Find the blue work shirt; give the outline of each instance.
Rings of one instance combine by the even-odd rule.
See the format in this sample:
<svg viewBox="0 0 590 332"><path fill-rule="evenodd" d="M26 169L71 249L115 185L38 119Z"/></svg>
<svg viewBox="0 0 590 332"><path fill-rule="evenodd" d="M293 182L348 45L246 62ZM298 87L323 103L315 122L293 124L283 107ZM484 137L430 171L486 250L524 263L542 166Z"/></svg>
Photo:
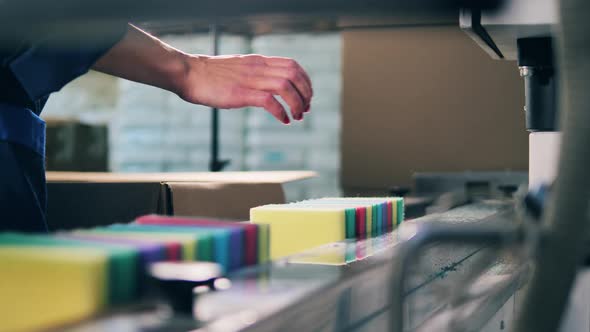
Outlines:
<svg viewBox="0 0 590 332"><path fill-rule="evenodd" d="M117 42L121 39L127 29L119 29L114 33L110 33L93 44L87 43L76 45L71 43L65 44L57 38L45 37L35 41L26 43L8 50L0 50L0 140L23 145L44 156L45 148L45 123L39 116L50 94L59 90L72 80L86 73L93 64Z"/></svg>
<svg viewBox="0 0 590 332"><path fill-rule="evenodd" d="M10 48L0 44L0 231L47 232L52 228L47 223L46 212L47 208L44 159L45 151L45 123L39 116L50 94L60 90L63 86L84 73L125 34L127 24L115 28L103 36L93 36L93 43L77 44L65 43L63 39L38 36L35 41L23 43Z"/></svg>

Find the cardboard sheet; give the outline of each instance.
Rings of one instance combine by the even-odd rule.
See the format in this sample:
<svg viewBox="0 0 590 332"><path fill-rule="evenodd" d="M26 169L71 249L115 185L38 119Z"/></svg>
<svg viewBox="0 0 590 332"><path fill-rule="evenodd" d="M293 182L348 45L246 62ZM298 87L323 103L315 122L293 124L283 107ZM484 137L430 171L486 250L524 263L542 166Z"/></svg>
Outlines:
<svg viewBox="0 0 590 332"><path fill-rule="evenodd" d="M247 220L249 216L249 209L259 205L285 203L283 183L306 179L315 176L315 172L306 171L272 172L170 173L91 173L69 172L47 172L48 192L48 223L51 230L80 228L129 222L141 215L154 214L208 217L230 219Z"/></svg>
<svg viewBox="0 0 590 332"><path fill-rule="evenodd" d="M96 183L103 182L107 183L162 182L208 182L241 183L286 183L311 178L317 176L317 173L312 171L255 171L251 172L186 172L164 173L122 173L100 172L46 172L48 182L89 182Z"/></svg>

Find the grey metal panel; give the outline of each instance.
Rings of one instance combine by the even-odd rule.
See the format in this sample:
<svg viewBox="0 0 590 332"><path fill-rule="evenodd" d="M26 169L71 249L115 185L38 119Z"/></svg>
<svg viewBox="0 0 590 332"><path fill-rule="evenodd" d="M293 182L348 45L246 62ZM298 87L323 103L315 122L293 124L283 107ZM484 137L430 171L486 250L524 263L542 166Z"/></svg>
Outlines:
<svg viewBox="0 0 590 332"><path fill-rule="evenodd" d="M215 23L234 33L238 32L246 34L267 33L271 31L302 31L331 30L355 27L370 27L395 26L413 24L438 24L455 22L459 8L466 4L488 7L494 7L503 0L373 0L369 1L357 0L211 0L206 1L188 0L156 0L152 1L130 0L123 1L117 0L84 1L83 6L76 0L45 1L41 0L0 0L0 43L17 42L24 38L32 38L49 32L62 37L65 41L90 42L100 38L107 31L113 27L129 21L140 23L150 22L164 28L166 24L185 27L190 31L204 30L210 23Z"/></svg>
<svg viewBox="0 0 590 332"><path fill-rule="evenodd" d="M528 176L527 172L513 171L479 172L418 172L413 175L416 194L420 196L430 195L435 196L446 192L457 191L467 192L471 184L478 184L487 185L488 197L494 197L501 196L498 187L502 185L511 185L518 186L527 183Z"/></svg>
<svg viewBox="0 0 590 332"><path fill-rule="evenodd" d="M557 4L556 0L506 0L502 6L497 10L492 11L482 10L480 24L491 38L503 55L505 60L517 60L517 55L516 39L520 38L529 37L551 36L554 28L558 22L557 13ZM467 11L461 15L461 25L465 30L470 30L468 22L472 13ZM477 43L494 58L498 58L490 49L490 47L483 41L481 36L477 36ZM474 37L470 31L469 34Z"/></svg>
<svg viewBox="0 0 590 332"><path fill-rule="evenodd" d="M216 19L226 17L243 17L265 15L298 15L311 16L315 15L326 16L348 15L357 16L365 14L424 13L432 13L456 10L462 5L468 3L478 6L488 6L496 4L501 1L489 0L484 1L444 0L373 0L369 1L353 0L224 0L209 1L179 0L170 1L166 0L138 1L129 0L125 1L115 0L85 1L83 7L77 0L63 0L51 2L40 0L5 0L0 3L2 11L0 15L1 19L18 20L28 18L30 22L81 19L103 20L108 19L179 19L184 18L195 19L199 18Z"/></svg>

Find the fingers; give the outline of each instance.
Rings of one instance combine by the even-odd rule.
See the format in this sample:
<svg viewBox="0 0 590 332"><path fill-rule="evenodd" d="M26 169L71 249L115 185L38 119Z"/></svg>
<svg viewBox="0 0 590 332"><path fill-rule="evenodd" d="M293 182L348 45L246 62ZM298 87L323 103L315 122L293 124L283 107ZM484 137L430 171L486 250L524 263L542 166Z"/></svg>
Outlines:
<svg viewBox="0 0 590 332"><path fill-rule="evenodd" d="M257 74L261 76L267 76L289 80L296 89L303 101L304 105L304 110L308 108L311 102L311 99L313 94L311 86L305 78L303 72L294 68L284 67L275 67L263 66L265 67L260 67Z"/></svg>
<svg viewBox="0 0 590 332"><path fill-rule="evenodd" d="M198 78L210 76L215 79L204 80L209 86L213 86L210 90L217 88L229 93L218 93L213 96L206 95L203 89L197 90L204 95L193 99L205 104L223 108L231 108L247 106L254 106L263 107L283 123L289 123L289 118L283 106L275 99L274 95L280 95L289 107L294 119L302 121L304 113L310 110L311 99L313 95L313 89L308 75L298 63L291 59L279 57L267 57L259 55L243 55L239 56L223 56L210 57L206 63L207 69Z"/></svg>
<svg viewBox="0 0 590 332"><path fill-rule="evenodd" d="M308 84L305 84L294 82L296 87L298 88L307 103L306 112L310 110L311 97L313 96L313 89L311 80L309 76L305 70L300 66L298 62L292 59L284 57L263 57L265 64L271 68L282 68L285 70L280 77L291 79L295 79L299 80L302 79Z"/></svg>
<svg viewBox="0 0 590 332"><path fill-rule="evenodd" d="M311 88L312 84L311 80L305 70L300 66L298 62L290 58L283 57L279 57L273 56L275 57L265 57L265 61L267 65L272 66L282 67L293 68L299 71L303 74L304 79L305 79Z"/></svg>
<svg viewBox="0 0 590 332"><path fill-rule="evenodd" d="M269 92L276 95L280 95L284 101L288 104L294 119L299 120L303 120L303 113L308 106L304 101L301 95L293 85L290 80L281 78L256 76L258 77L251 78L248 84L248 88Z"/></svg>
<svg viewBox="0 0 590 332"><path fill-rule="evenodd" d="M270 113L276 118L280 121L285 124L289 124L290 122L289 118L285 110L281 104L275 99L272 93L268 92L251 89L241 89L238 93L240 98L246 106L253 106L262 107Z"/></svg>

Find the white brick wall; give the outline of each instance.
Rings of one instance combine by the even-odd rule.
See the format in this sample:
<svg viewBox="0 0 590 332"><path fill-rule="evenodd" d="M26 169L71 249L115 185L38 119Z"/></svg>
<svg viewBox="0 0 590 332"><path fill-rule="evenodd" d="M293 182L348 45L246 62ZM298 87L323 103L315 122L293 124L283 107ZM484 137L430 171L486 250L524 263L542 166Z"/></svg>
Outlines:
<svg viewBox="0 0 590 332"><path fill-rule="evenodd" d="M291 126L284 126L277 122L270 116L264 115L262 110L251 110L246 121L248 125L246 133L246 168L251 169L308 169L320 172L320 178L305 182L300 185L288 186L286 190L288 199L337 195L341 192L339 183L340 161L340 150L339 146L341 123L340 101L341 85L341 39L339 34L278 34L255 37L252 42L252 51L263 55L292 57L302 65L310 75L314 89L314 97L312 101L312 112L306 115L303 122L293 121Z"/></svg>
<svg viewBox="0 0 590 332"><path fill-rule="evenodd" d="M340 104L341 84L341 39L339 34L276 34L259 36L252 39L236 36L221 36L220 54L231 54L255 53L295 58L310 74L314 87L311 113L306 115L303 122L294 121L288 126L283 125L262 109L245 109L220 111L220 158L232 160L227 170L269 170L308 169L320 172L322 178L287 186L289 199L298 199L339 194L341 108ZM73 82L51 98L44 112L45 116L78 116L85 112L109 114L111 119L110 128L110 166L113 171L203 171L208 169L211 113L208 107L189 104L170 92L93 72ZM164 41L186 52L201 54L211 54L211 41L208 34L164 36Z"/></svg>

